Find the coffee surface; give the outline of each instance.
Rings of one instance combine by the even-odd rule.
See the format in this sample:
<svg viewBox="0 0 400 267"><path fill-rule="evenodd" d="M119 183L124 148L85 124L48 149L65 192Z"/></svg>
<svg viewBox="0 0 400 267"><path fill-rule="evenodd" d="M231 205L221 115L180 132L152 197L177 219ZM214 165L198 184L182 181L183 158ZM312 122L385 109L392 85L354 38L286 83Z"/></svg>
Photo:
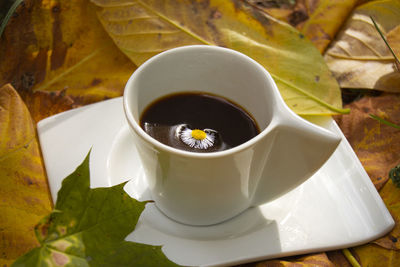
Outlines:
<svg viewBox="0 0 400 267"><path fill-rule="evenodd" d="M228 100L218 96L202 93L189 93L184 93L174 94L163 97L150 104L143 112L140 119L140 125L149 135L161 142L172 147L193 152L212 152L225 150L239 145L249 140L255 136L260 132L256 122L249 113L239 106Z"/></svg>

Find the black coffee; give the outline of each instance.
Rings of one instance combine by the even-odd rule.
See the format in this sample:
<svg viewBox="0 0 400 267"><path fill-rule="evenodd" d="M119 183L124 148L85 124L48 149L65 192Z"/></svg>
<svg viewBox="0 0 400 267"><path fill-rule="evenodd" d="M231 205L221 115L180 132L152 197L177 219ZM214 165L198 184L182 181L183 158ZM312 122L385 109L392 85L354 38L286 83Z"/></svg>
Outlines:
<svg viewBox="0 0 400 267"><path fill-rule="evenodd" d="M239 145L247 141L258 134L260 131L254 119L244 109L222 97L203 93L181 93L166 96L157 100L148 106L144 111L140 119L140 125L149 135L161 142L172 147L194 152L212 152L225 150Z"/></svg>

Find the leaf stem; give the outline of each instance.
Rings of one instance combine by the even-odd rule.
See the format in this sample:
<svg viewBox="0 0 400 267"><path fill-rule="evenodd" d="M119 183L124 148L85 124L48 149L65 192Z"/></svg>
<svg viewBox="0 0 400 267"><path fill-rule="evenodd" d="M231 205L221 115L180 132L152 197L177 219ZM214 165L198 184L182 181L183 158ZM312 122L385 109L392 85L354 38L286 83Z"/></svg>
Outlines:
<svg viewBox="0 0 400 267"><path fill-rule="evenodd" d="M386 45L389 49L395 60L396 64L396 66L400 72L400 62L396 55L389 44L375 21L371 15L370 17L373 23L379 34L385 43Z"/></svg>
<svg viewBox="0 0 400 267"><path fill-rule="evenodd" d="M4 18L3 17L2 21L0 17L0 38L9 20L18 6L24 1L22 0L15 0L13 4L11 6Z"/></svg>
<svg viewBox="0 0 400 267"><path fill-rule="evenodd" d="M394 123L388 121L373 114L369 114L370 117L380 122L381 123L382 123L397 129L400 129L400 126Z"/></svg>
<svg viewBox="0 0 400 267"><path fill-rule="evenodd" d="M353 267L361 267L361 265L359 263L352 254L347 248L343 249L342 251L344 255Z"/></svg>

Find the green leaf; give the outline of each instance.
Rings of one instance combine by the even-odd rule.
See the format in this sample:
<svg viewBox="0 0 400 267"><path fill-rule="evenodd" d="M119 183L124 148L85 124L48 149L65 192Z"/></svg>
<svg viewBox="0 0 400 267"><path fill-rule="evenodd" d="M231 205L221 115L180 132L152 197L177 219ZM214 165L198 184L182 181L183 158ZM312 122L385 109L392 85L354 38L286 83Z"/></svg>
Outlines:
<svg viewBox="0 0 400 267"><path fill-rule="evenodd" d="M41 246L32 250L18 259L12 266L52 266L56 265L77 266L177 266L166 258L159 247L124 241L125 237L133 231L141 213L145 207L146 202L139 202L129 197L123 189L124 184L117 185L109 188L102 188L90 189L89 161L90 151L82 164L70 175L64 180L60 189L54 211L40 222L35 228L36 234Z"/></svg>
<svg viewBox="0 0 400 267"><path fill-rule="evenodd" d="M9 20L18 6L24 1L22 0L2 0L2 2L0 4L0 38Z"/></svg>
<svg viewBox="0 0 400 267"><path fill-rule="evenodd" d="M99 7L98 16L105 29L117 45L135 64L139 65L151 57L165 50L180 46L200 44L224 46L241 52L256 60L268 70L275 80L287 104L297 113L306 115L345 113L349 111L342 108L340 88L327 67L322 56L313 44L294 28L287 24L277 20L251 7L243 1L227 1L223 0L195 1L190 4L181 0L153 1L115 0L90 0Z"/></svg>

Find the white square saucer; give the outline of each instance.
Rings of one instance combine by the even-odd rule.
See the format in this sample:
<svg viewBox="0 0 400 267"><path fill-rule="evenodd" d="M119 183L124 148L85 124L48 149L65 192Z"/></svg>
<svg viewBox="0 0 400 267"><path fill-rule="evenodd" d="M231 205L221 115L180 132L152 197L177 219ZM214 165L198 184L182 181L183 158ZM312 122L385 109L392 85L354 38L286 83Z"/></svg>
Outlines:
<svg viewBox="0 0 400 267"><path fill-rule="evenodd" d="M246 211L231 220L213 226L197 227L180 224L166 217L151 203L147 204L134 231L126 239L130 241L163 246L162 250L169 259L181 265L190 266L212 266L231 265L279 257L351 247L371 241L385 234L393 228L394 221L351 147L336 124L330 117L307 117L312 122L341 135L343 139L337 150L321 169L312 177L296 189L274 201ZM58 114L40 121L37 127L52 196L55 201L63 178L69 175L83 160L92 147L90 162L91 188L106 187L129 181L124 188L130 196L142 201L150 199L141 165L132 140L123 111L122 98L120 97Z"/></svg>

